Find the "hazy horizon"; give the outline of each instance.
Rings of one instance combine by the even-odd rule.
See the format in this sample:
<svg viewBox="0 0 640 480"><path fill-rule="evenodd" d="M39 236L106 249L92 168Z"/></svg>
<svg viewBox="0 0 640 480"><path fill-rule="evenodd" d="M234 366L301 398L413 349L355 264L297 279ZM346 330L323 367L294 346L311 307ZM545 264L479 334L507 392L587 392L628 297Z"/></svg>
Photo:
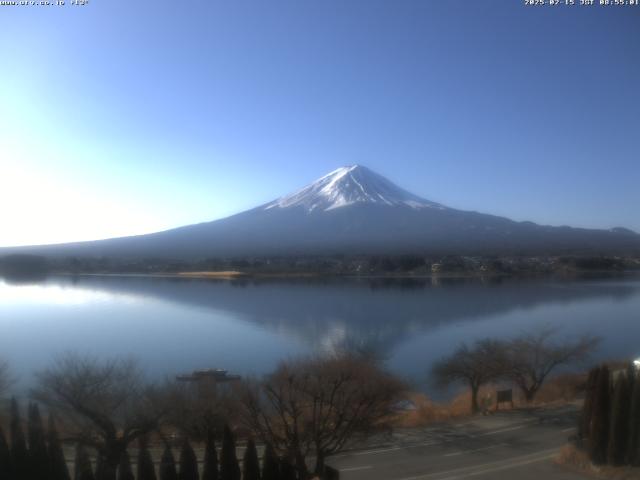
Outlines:
<svg viewBox="0 0 640 480"><path fill-rule="evenodd" d="M42 245L143 234L223 218L289 194L342 165L363 164L420 197L452 207L543 224L606 229L622 226L640 232L640 217L632 206L639 205L640 97L640 63L638 58L640 7L528 7L519 2L388 2L383 0L315 3L295 1L189 4L93 0L83 7L3 7L0 19L4 75L0 78L1 208L3 223L0 246Z"/></svg>

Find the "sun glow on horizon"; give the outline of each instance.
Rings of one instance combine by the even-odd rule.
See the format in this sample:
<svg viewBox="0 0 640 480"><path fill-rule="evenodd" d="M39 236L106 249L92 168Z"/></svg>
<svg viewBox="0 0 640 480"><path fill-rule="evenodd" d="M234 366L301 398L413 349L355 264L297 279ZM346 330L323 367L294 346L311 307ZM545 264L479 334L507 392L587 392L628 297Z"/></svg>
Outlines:
<svg viewBox="0 0 640 480"><path fill-rule="evenodd" d="M31 166L22 150L6 148L1 155L12 160L2 167L2 187L0 191L0 208L2 215L3 228L0 234L0 246L5 247L13 246L60 243L89 240L147 233L160 230L168 226L160 219L132 204L126 205L106 195L97 194L89 185L83 187L55 173L54 169L47 171Z"/></svg>
<svg viewBox="0 0 640 480"><path fill-rule="evenodd" d="M0 247L53 244L94 240L151 233L178 226L172 223L172 213L160 208L150 199L144 197L146 190L142 188L132 196L131 184L138 178L127 178L125 173L120 171L116 162L109 163L104 157L117 152L103 152L96 146L96 152L91 153L79 142L69 147L64 140L43 142L29 142L18 128L12 128L0 120L0 142L3 146L0 155L1 186L0 191L0 211L2 222L0 233ZM120 189L114 191L114 182Z"/></svg>

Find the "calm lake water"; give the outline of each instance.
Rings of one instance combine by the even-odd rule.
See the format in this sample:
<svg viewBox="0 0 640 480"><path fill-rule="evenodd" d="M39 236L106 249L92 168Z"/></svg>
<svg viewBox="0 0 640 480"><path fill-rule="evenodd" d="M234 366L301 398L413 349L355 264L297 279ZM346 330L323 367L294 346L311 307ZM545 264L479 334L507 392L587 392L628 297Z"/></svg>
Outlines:
<svg viewBox="0 0 640 480"><path fill-rule="evenodd" d="M204 368L224 368L239 374L260 374L272 370L281 359L314 351L328 351L345 345L372 348L385 356L388 367L415 382L416 388L427 389L427 371L434 360L451 352L460 342L491 336L505 337L539 326L557 326L560 336L568 337L587 332L604 337L595 358L621 358L640 355L640 281L639 277L571 281L541 280L380 280L311 280L231 281L111 276L54 277L37 284L13 284L0 279L0 357L9 361L21 389L29 386L34 372L47 366L56 355L70 350L105 357L133 354L152 378Z"/></svg>

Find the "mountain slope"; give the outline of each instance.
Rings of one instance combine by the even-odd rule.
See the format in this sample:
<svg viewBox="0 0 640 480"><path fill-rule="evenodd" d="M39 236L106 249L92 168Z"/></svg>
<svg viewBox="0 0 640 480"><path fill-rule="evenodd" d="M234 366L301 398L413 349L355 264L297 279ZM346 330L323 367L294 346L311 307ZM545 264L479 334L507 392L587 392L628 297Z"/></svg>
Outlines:
<svg viewBox="0 0 640 480"><path fill-rule="evenodd" d="M253 209L223 219L140 236L71 244L22 248L18 251L55 256L69 255L82 256L183 258L188 259L212 257L287 255L436 253L467 254L499 254L640 253L640 235L625 229L599 230L542 226L529 222L517 222L501 217L453 209L411 194L366 167L351 166L338 169L296 192Z"/></svg>

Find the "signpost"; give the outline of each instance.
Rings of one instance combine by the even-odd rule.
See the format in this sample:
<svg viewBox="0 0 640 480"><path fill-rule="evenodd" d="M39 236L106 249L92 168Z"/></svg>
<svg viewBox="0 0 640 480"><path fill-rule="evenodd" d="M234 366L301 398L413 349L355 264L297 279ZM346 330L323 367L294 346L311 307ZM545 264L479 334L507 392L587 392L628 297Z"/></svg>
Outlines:
<svg viewBox="0 0 640 480"><path fill-rule="evenodd" d="M499 408L500 403L504 403L507 402L511 404L511 408L513 409L514 408L513 399L513 393L512 389L507 389L509 390L500 390L496 392L496 412Z"/></svg>

